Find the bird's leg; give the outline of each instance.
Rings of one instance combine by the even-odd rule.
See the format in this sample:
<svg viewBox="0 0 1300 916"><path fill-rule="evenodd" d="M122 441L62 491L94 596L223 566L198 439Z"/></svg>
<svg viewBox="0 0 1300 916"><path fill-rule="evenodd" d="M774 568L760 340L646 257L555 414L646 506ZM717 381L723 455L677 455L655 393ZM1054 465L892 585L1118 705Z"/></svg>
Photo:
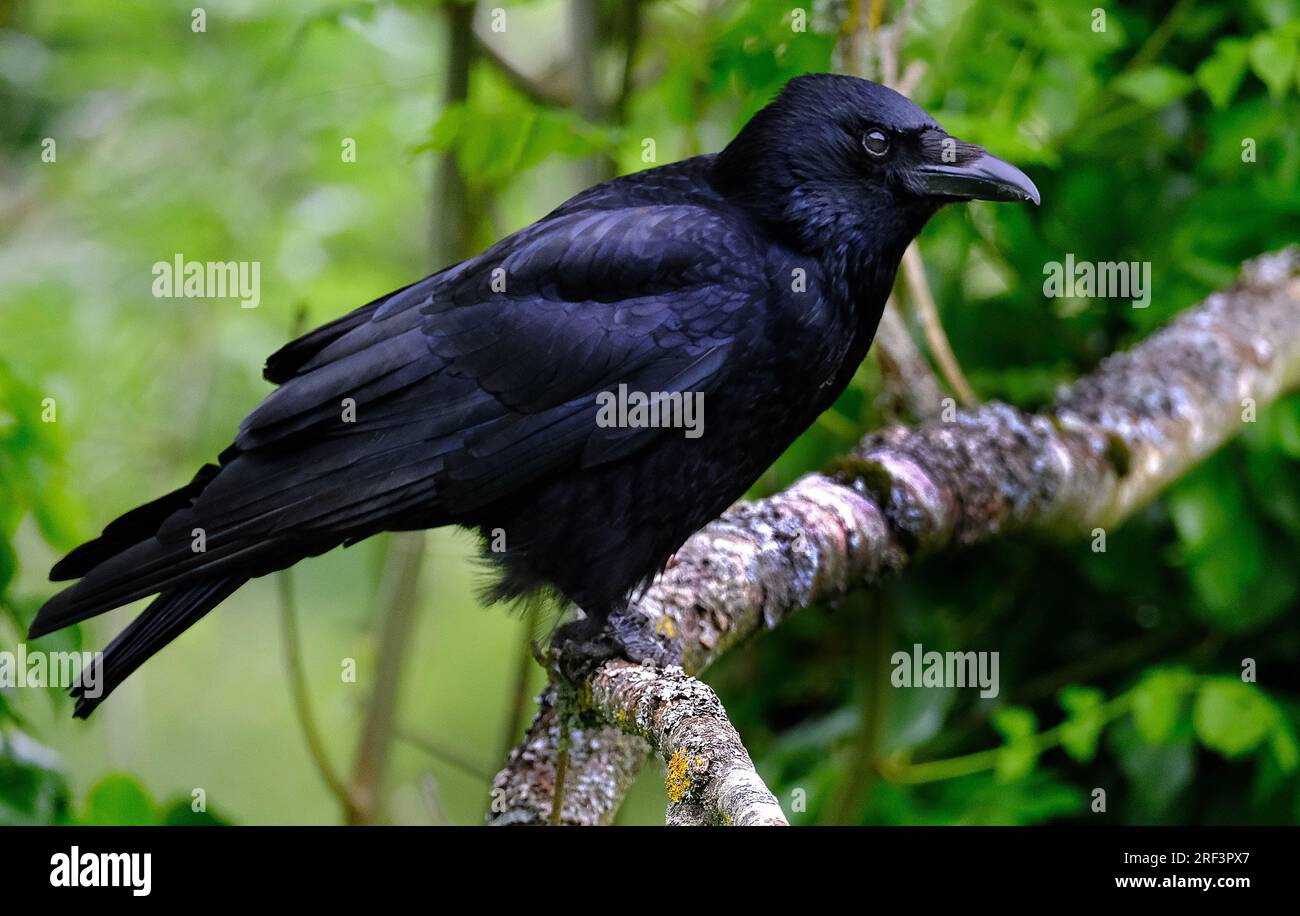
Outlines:
<svg viewBox="0 0 1300 916"><path fill-rule="evenodd" d="M551 667L565 682L579 683L608 659L626 659L665 668L681 663L681 651L673 641L656 632L649 619L633 605L625 604L615 608L606 616L592 614L559 627L551 644Z"/></svg>
<svg viewBox="0 0 1300 916"><path fill-rule="evenodd" d="M609 619L609 626L615 641L621 648L623 656L639 663L664 668L680 664L681 658L680 646L673 640L668 638L658 630L648 616L632 605L625 605L614 610Z"/></svg>
<svg viewBox="0 0 1300 916"><path fill-rule="evenodd" d="M551 642L547 666L550 670L555 688L555 700L561 731L556 761L552 802L549 823L554 826L562 825L565 787L568 772L571 724L579 717L578 686L605 661L614 658L625 658L640 663L666 667L680 663L680 650L674 642L659 635L646 615L626 603L606 615L592 613L557 628Z"/></svg>
<svg viewBox="0 0 1300 916"><path fill-rule="evenodd" d="M619 655L618 649L610 635L606 620L600 615L587 613L583 618L565 624L556 629L550 648L550 667L563 683L574 685L582 681L606 660Z"/></svg>
<svg viewBox="0 0 1300 916"><path fill-rule="evenodd" d="M592 614L558 628L551 645L551 668L565 680L574 685L584 679L605 661L614 658L623 658L640 663L666 667L680 663L680 651L673 642L660 635L646 616L628 603L614 609L606 616Z"/></svg>

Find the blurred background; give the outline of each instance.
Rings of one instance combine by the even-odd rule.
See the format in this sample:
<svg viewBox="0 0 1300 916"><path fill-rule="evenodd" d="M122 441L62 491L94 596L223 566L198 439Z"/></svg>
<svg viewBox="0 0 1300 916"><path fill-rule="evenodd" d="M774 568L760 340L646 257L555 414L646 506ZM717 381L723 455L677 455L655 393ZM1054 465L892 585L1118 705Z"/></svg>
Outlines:
<svg viewBox="0 0 1300 916"><path fill-rule="evenodd" d="M49 586L50 563L125 509L187 482L266 392L261 363L298 328L318 324L478 250L601 178L717 149L792 76L809 71L875 72L847 37L899 21L903 2L746 3L727 0L554 0L466 5L429 0L134 2L0 0L0 651L15 651ZM1267 408L1240 437L1110 537L1106 552L1021 538L929 560L883 590L805 613L729 655L707 674L793 823L875 824L1093 822L1091 790L1107 788L1107 823L1295 823L1299 818L1300 397ZM1023 167L1042 189L1041 209L976 203L943 211L921 235L920 248L952 347L977 396L1030 407L1233 278L1242 259L1296 241L1300 224L1300 1L1098 3L1094 0L925 0L912 8L899 50L915 99L949 129ZM470 536L441 530L423 538L375 539L252 583L135 674L89 722L74 721L61 690L0 689L0 823L480 823L503 753L521 733L543 678L527 647L546 625L477 604ZM849 448L863 432L899 417L871 357L848 393L763 477L754 495L770 494ZM890 653L912 646L1000 651L1002 692L887 689ZM1078 259L1151 263L1153 303L1043 297L1043 265L1072 253ZM180 254L191 260L260 262L260 306L244 310L235 299L155 299L152 266ZM38 642L34 650L101 649L140 607L135 605ZM621 811L620 823L663 823L663 767L652 761ZM341 804L341 784L366 788L363 804ZM1259 683L1241 682L1244 658L1256 660Z"/></svg>

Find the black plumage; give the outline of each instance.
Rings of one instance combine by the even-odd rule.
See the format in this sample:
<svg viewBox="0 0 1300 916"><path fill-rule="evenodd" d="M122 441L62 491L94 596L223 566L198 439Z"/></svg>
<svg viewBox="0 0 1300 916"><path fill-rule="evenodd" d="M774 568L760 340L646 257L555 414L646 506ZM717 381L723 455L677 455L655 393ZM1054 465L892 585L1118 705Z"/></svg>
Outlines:
<svg viewBox="0 0 1300 916"><path fill-rule="evenodd" d="M552 588L599 624L662 566L687 537L732 504L846 386L871 343L903 250L940 204L973 197L1038 200L1031 182L1015 168L952 138L919 108L887 88L845 76L813 75L796 79L719 154L701 156L598 184L479 255L370 303L292 342L270 357L264 375L279 386L244 420L233 444L186 487L124 515L53 567L52 580L81 579L46 602L30 629L32 638L152 594L159 596L110 646L104 657L105 695L141 663L248 580L379 532L461 525L505 536L505 552L486 554L498 567L491 597L503 600ZM597 395L624 385L631 391L703 394L704 435L690 439L680 429L611 427L597 424ZM85 717L103 698L82 697L75 714Z"/></svg>

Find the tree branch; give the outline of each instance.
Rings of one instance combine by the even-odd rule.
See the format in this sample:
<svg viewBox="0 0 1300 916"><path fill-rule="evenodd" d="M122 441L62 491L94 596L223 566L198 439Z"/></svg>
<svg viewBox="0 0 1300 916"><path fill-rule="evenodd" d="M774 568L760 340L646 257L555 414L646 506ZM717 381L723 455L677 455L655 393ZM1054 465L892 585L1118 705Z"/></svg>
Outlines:
<svg viewBox="0 0 1300 916"><path fill-rule="evenodd" d="M1073 539L1121 522L1243 427L1247 407L1261 407L1300 385L1300 246L1246 263L1237 285L1212 295L1133 350L1112 355L1095 372L1062 391L1051 411L1031 415L997 402L957 414L954 422L892 428L869 435L832 476L811 473L772 498L739 504L688 540L672 565L632 607L655 632L671 636L686 673L697 674L739 641L815 602L838 600L850 587L870 586L901 570L916 555L973 544L1023 529ZM565 823L608 823L649 749L636 727L615 717L619 725L574 731L564 812ZM552 688L528 733L495 780L491 823L542 823L546 820L558 732Z"/></svg>
<svg viewBox="0 0 1300 916"><path fill-rule="evenodd" d="M650 751L658 752L667 770L668 824L685 826L715 824L744 826L787 825L778 802L763 783L714 690L678 668L661 669L615 659L599 667L586 682L582 696L573 705L587 730L571 728L564 802L558 822L573 825L603 824L611 820L617 805L605 805L612 794L625 792L641 761ZM499 784L493 791L502 815L495 823L545 823L533 816L553 812L556 754L549 753L560 741L555 688L541 698L543 709L529 734L542 737L548 765L537 767L541 760L527 743L514 750L510 762L533 777L525 784ZM582 747L607 759L635 761L637 766L616 774L612 784L576 780L576 773L593 773L591 753L581 754ZM512 788L526 789L524 797L512 797ZM608 735L592 742L591 735Z"/></svg>
<svg viewBox="0 0 1300 916"><path fill-rule="evenodd" d="M506 57L489 41L475 31L473 36L475 47L479 56L493 65L504 78L518 91L537 105L561 108L570 107L574 101L571 93L566 92L553 81L535 79L524 72Z"/></svg>
<svg viewBox="0 0 1300 916"><path fill-rule="evenodd" d="M713 689L678 668L663 670L621 661L607 662L590 680L591 692L589 708L601 722L642 737L659 753L668 770L669 825L704 825L714 823L742 826L786 825L785 815L761 779Z"/></svg>

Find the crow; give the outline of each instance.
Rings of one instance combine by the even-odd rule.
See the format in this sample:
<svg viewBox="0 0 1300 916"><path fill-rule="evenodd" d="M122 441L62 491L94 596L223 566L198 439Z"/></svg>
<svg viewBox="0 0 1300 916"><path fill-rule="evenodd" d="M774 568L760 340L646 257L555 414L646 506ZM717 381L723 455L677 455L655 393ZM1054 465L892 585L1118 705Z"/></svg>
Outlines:
<svg viewBox="0 0 1300 916"><path fill-rule="evenodd" d="M80 579L44 603L29 629L31 639L149 596L158 596L111 642L103 656L98 697L76 687L75 716L84 718L136 668L248 581L378 533L456 525L478 530L493 568L491 601L551 595L583 610L582 635L597 632L693 533L727 509L843 391L869 349L905 248L942 204L973 199L1040 202L1037 189L1021 170L949 134L917 105L886 87L845 75L813 74L795 78L720 151L598 183L478 255L371 302L294 340L268 358L263 375L278 387L244 419L232 444L186 486L124 514L52 567L52 581ZM708 414L694 431L646 421L645 410L602 411L614 392L662 407L698 403Z"/></svg>

